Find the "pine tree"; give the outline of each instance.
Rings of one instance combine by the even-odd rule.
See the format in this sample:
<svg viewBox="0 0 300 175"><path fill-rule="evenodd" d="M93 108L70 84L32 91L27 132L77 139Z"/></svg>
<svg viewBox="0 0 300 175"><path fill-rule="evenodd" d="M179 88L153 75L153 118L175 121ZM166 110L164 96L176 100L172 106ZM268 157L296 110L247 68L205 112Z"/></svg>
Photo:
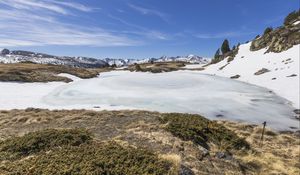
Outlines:
<svg viewBox="0 0 300 175"><path fill-rule="evenodd" d="M222 54L225 54L229 52L230 50L230 48L229 43L227 39L225 39L222 44L221 48Z"/></svg>
<svg viewBox="0 0 300 175"><path fill-rule="evenodd" d="M220 57L220 49L217 49L216 54L215 52L214 58L216 59Z"/></svg>
<svg viewBox="0 0 300 175"><path fill-rule="evenodd" d="M264 36L265 35L273 31L273 28L271 27L267 27L264 32Z"/></svg>
<svg viewBox="0 0 300 175"><path fill-rule="evenodd" d="M297 20L298 17L299 19L300 14L300 10L296 11L294 11L289 14L284 20L284 25L288 25L288 24Z"/></svg>

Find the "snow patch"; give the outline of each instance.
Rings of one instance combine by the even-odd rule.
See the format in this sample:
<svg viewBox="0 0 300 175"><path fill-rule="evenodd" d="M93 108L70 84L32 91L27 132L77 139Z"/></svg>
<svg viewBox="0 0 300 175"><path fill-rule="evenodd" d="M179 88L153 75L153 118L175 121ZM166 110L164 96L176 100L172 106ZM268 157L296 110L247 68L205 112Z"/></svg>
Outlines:
<svg viewBox="0 0 300 175"><path fill-rule="evenodd" d="M247 43L249 44L244 44L239 47L239 51L233 60L228 65L227 59L224 60L216 64L209 65L203 72L204 73L227 77L230 77L238 74L240 77L238 80L242 81L267 88L273 91L277 94L287 99L292 103L295 108L300 108L299 104L300 94L299 78L300 74L299 65L300 45L296 45L289 49L289 50L278 53L265 53L267 49L263 49L256 51L250 51L250 47L251 43ZM271 71L260 75L254 75L254 73L263 68L270 70ZM220 70L220 68L227 64L227 66ZM297 75L291 77L293 74Z"/></svg>
<svg viewBox="0 0 300 175"><path fill-rule="evenodd" d="M68 78L74 81L78 81L82 79L78 77L70 74L65 73L61 73L57 75L60 76Z"/></svg>
<svg viewBox="0 0 300 175"><path fill-rule="evenodd" d="M300 24L300 21L297 21L293 23L293 25L297 25Z"/></svg>

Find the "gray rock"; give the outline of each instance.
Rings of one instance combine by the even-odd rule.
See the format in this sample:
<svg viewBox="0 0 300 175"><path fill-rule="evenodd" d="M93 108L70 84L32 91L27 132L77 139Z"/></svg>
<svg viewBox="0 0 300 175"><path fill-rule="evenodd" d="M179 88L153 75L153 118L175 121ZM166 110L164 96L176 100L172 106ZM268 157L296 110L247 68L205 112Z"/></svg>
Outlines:
<svg viewBox="0 0 300 175"><path fill-rule="evenodd" d="M239 75L235 75L230 77L232 79L237 79L241 76Z"/></svg>
<svg viewBox="0 0 300 175"><path fill-rule="evenodd" d="M254 73L254 75L260 75L271 71L265 68L263 68Z"/></svg>
<svg viewBox="0 0 300 175"><path fill-rule="evenodd" d="M295 109L294 112L295 113L299 115L300 115L300 109Z"/></svg>
<svg viewBox="0 0 300 175"><path fill-rule="evenodd" d="M216 158L221 159L229 160L233 160L233 156L227 152L217 152L215 155Z"/></svg>
<svg viewBox="0 0 300 175"><path fill-rule="evenodd" d="M189 168L183 165L181 165L179 173L179 175L194 175L194 172Z"/></svg>

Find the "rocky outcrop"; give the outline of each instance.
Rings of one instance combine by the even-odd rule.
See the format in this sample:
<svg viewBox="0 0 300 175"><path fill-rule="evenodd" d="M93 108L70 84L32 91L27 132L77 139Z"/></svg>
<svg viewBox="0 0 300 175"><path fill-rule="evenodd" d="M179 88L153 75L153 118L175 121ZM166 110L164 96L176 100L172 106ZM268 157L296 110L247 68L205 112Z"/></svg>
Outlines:
<svg viewBox="0 0 300 175"><path fill-rule="evenodd" d="M250 49L252 51L256 51L267 47L267 49L266 53L271 52L279 53L280 52L287 50L293 46L294 45L300 44L300 18L298 15L298 18L294 19L282 26L270 31L264 33L261 37L257 37L257 38L253 40Z"/></svg>
<svg viewBox="0 0 300 175"><path fill-rule="evenodd" d="M237 75L229 77L232 79L237 79L241 76L237 74Z"/></svg>
<svg viewBox="0 0 300 175"><path fill-rule="evenodd" d="M213 59L212 60L210 64L214 64L219 62L225 59L226 58L227 58L227 62L229 62L233 61L235 56L237 55L239 48L240 43L239 45L238 43L238 45L228 52L224 54L218 56Z"/></svg>
<svg viewBox="0 0 300 175"><path fill-rule="evenodd" d="M265 68L263 68L254 73L254 75L260 75L271 71Z"/></svg>

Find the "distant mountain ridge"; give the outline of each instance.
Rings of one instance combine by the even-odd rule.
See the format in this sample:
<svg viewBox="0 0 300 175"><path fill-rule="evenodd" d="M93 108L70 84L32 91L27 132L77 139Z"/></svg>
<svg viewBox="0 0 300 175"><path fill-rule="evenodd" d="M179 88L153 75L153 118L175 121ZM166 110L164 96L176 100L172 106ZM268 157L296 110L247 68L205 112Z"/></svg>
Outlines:
<svg viewBox="0 0 300 175"><path fill-rule="evenodd" d="M42 53L38 53L27 51L20 50L10 51L7 49L3 49L0 53L0 63L11 63L30 62L42 64L65 65L75 67L92 68L101 67L105 67L114 65L119 67L126 66L137 63L138 64L142 63L155 62L181 61L190 63L199 64L205 64L209 62L209 59L194 55L183 56L171 57L164 56L159 58L135 59L117 59L111 58L99 59L87 57L80 57L60 56L56 56Z"/></svg>

